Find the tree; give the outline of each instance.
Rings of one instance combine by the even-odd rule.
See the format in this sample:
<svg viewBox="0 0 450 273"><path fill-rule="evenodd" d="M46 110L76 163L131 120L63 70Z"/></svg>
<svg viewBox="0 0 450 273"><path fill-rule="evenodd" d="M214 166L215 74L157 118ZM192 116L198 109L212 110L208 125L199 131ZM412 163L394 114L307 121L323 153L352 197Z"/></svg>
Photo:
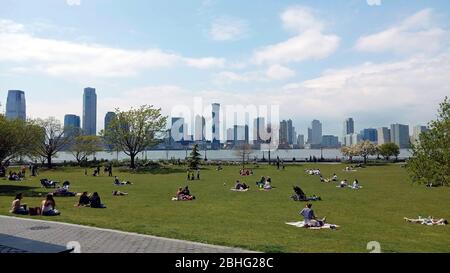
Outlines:
<svg viewBox="0 0 450 273"><path fill-rule="evenodd" d="M161 115L161 108L157 109L152 106L143 105L137 109L132 108L128 111L122 111L116 108L116 117L112 119L108 129L103 132L104 139L117 150L120 150L130 157L131 162L130 167L134 169L135 167L135 156L146 149L150 148L159 143L160 141L157 137L162 134L167 122L167 117Z"/></svg>
<svg viewBox="0 0 450 273"><path fill-rule="evenodd" d="M355 155L356 154L364 158L364 165L365 163L366 165L368 156L374 155L377 153L377 149L376 145L367 140L357 144L354 148Z"/></svg>
<svg viewBox="0 0 450 273"><path fill-rule="evenodd" d="M75 138L72 145L70 149L79 164L80 164L84 161L90 156L102 150L102 143L101 139L97 136L85 136L81 135L76 137Z"/></svg>
<svg viewBox="0 0 450 273"><path fill-rule="evenodd" d="M440 105L437 119L429 123L429 130L420 134L419 139L416 143L412 144L411 150L412 152L412 156L408 161L406 166L411 178L414 182L438 185L449 185L450 181L450 103L447 96Z"/></svg>
<svg viewBox="0 0 450 273"><path fill-rule="evenodd" d="M40 128L29 122L17 119L11 120L7 119L5 116L0 114L0 167L3 166L8 165L10 161L19 157L24 156L31 155L33 151L38 144L38 141L40 137Z"/></svg>
<svg viewBox="0 0 450 273"><path fill-rule="evenodd" d="M189 169L193 170L197 170L200 164L201 160L201 155L198 151L198 146L196 143L193 147L189 157L188 158L188 165Z"/></svg>
<svg viewBox="0 0 450 273"><path fill-rule="evenodd" d="M348 157L350 161L352 161L354 156L355 156L359 155L357 154L355 148L353 147L347 146L345 146L341 148L341 152L343 155Z"/></svg>
<svg viewBox="0 0 450 273"><path fill-rule="evenodd" d="M245 144L238 145L235 149L235 154L240 158L242 158L242 168L245 169L246 159L248 159L253 152L251 145L244 143Z"/></svg>
<svg viewBox="0 0 450 273"><path fill-rule="evenodd" d="M60 151L66 146L72 142L73 138L70 133L68 136L66 132L60 121L53 117L46 119L36 119L33 123L40 127L40 132L39 145L36 146L34 150L35 155L45 157L47 161L47 166L50 170L52 167L52 158Z"/></svg>
<svg viewBox="0 0 450 273"><path fill-rule="evenodd" d="M395 156L397 158L400 153L400 149L398 145L394 143L390 142L389 143L385 143L379 146L379 151L380 155L384 157L387 160L389 160L391 156Z"/></svg>

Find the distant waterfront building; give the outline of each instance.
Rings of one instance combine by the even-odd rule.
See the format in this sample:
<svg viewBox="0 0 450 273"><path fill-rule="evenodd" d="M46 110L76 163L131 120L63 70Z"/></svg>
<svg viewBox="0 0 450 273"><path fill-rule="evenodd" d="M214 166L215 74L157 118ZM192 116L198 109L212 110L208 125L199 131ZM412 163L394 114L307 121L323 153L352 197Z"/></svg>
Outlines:
<svg viewBox="0 0 450 273"><path fill-rule="evenodd" d="M206 121L204 117L199 115L197 115L195 116L194 133L194 140L197 141L204 141L206 140L205 135L205 129Z"/></svg>
<svg viewBox="0 0 450 273"><path fill-rule="evenodd" d="M419 138L421 133L429 131L427 126L417 125L418 126L414 126L413 129L412 142L415 143L421 139Z"/></svg>
<svg viewBox="0 0 450 273"><path fill-rule="evenodd" d="M353 134L355 132L354 127L354 122L353 118L349 118L345 120L343 126L343 137L345 140L345 136L350 135L348 134Z"/></svg>
<svg viewBox="0 0 450 273"><path fill-rule="evenodd" d="M409 148L410 144L409 130L409 126L408 125L398 124L392 124L391 127L391 142L392 142L398 145L401 149L404 148Z"/></svg>
<svg viewBox="0 0 450 273"><path fill-rule="evenodd" d="M233 133L234 135L233 140L235 145L249 144L249 126L247 125L243 126L235 125L234 128Z"/></svg>
<svg viewBox="0 0 450 273"><path fill-rule="evenodd" d="M323 136L322 137L322 144L321 142L322 147L327 148L338 148L339 146L339 139L337 136L329 135L325 135Z"/></svg>
<svg viewBox="0 0 450 273"><path fill-rule="evenodd" d="M299 134L297 138L297 144L299 148L304 148L305 146L305 140L304 135L300 134Z"/></svg>
<svg viewBox="0 0 450 273"><path fill-rule="evenodd" d="M96 135L97 133L97 99L96 90L97 89L88 87L84 89L83 100L83 133L86 135Z"/></svg>
<svg viewBox="0 0 450 273"><path fill-rule="evenodd" d="M25 121L26 119L26 107L25 92L20 90L9 90L8 93L6 108L6 118L11 119L19 119Z"/></svg>
<svg viewBox="0 0 450 273"><path fill-rule="evenodd" d="M81 121L79 116L72 114L66 114L64 118L64 124L65 136L70 137L74 136L79 134L81 130Z"/></svg>
<svg viewBox="0 0 450 273"><path fill-rule="evenodd" d="M116 113L114 112L107 112L104 119L104 131L107 131L108 130L111 123L116 117Z"/></svg>
<svg viewBox="0 0 450 273"><path fill-rule="evenodd" d="M220 104L216 103L215 103L212 106L212 149L220 149L220 140L221 142L220 135Z"/></svg>
<svg viewBox="0 0 450 273"><path fill-rule="evenodd" d="M320 121L318 120L313 120L311 124L311 144L316 145L320 145L322 141L322 125Z"/></svg>
<svg viewBox="0 0 450 273"><path fill-rule="evenodd" d="M295 128L293 127L293 123L291 119L287 120L287 143L290 144L294 144L294 140Z"/></svg>
<svg viewBox="0 0 450 273"><path fill-rule="evenodd" d="M361 134L361 139L364 141L368 140L369 141L374 143L378 141L378 134L377 129L369 128L367 129L363 129L360 134Z"/></svg>
<svg viewBox="0 0 450 273"><path fill-rule="evenodd" d="M227 144L233 144L234 142L234 128L228 128L226 132L227 132L227 138L226 140Z"/></svg>
<svg viewBox="0 0 450 273"><path fill-rule="evenodd" d="M170 135L171 141L172 143L185 141L184 140L184 135L185 133L184 128L185 124L184 122L184 118L180 117L172 117L171 122L171 128Z"/></svg>
<svg viewBox="0 0 450 273"><path fill-rule="evenodd" d="M288 123L286 120L282 120L280 123L279 132L279 141L280 145L287 145L288 143Z"/></svg>
<svg viewBox="0 0 450 273"><path fill-rule="evenodd" d="M382 127L377 129L377 139L378 145L380 145L391 142L391 136L390 129L386 127Z"/></svg>
<svg viewBox="0 0 450 273"><path fill-rule="evenodd" d="M353 133L354 134L350 134L346 135L345 140L345 146L352 147L350 146L354 146L361 142L361 136L362 135Z"/></svg>
<svg viewBox="0 0 450 273"><path fill-rule="evenodd" d="M269 141L269 131L269 127L265 122L265 118L263 117L259 117L254 120L253 133L253 144L257 146L255 147L260 147L261 144L266 143Z"/></svg>
<svg viewBox="0 0 450 273"><path fill-rule="evenodd" d="M308 131L307 136L307 144L311 144L312 142L312 129L310 128L308 128L307 133Z"/></svg>

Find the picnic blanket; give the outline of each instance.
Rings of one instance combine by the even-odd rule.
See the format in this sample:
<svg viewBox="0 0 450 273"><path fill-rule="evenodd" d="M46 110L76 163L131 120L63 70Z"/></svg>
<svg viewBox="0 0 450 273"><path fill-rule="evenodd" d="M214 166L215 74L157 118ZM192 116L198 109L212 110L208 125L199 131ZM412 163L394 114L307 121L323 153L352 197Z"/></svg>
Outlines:
<svg viewBox="0 0 450 273"><path fill-rule="evenodd" d="M230 189L231 191L240 192L247 192L249 189L248 188L244 190L245 189L237 189L234 188Z"/></svg>
<svg viewBox="0 0 450 273"><path fill-rule="evenodd" d="M340 227L340 226L333 224L325 223L325 225L321 227L308 227L308 229L312 229L316 230L323 229L336 229ZM303 221L299 221L301 222L286 222L286 224L294 226L301 228L305 228L305 222Z"/></svg>

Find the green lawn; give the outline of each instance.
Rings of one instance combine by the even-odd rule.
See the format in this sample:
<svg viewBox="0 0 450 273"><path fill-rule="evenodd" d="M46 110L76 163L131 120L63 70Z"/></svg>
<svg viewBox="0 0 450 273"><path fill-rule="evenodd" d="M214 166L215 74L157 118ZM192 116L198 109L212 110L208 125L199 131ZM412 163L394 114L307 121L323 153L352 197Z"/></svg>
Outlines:
<svg viewBox="0 0 450 273"><path fill-rule="evenodd" d="M349 173L343 172L344 165L300 165L289 166L283 171L278 171L272 166L262 166L256 169L254 176L241 179L238 167L226 167L218 173L213 167L202 170L202 181L188 182L192 193L198 198L192 202L172 202L171 198L179 187L186 185L186 173L181 169L172 168L163 173L147 174L115 173L122 179L132 181L135 185L119 187L131 195L123 197L113 197L111 193L114 188L111 179L102 173L101 177L84 176L84 170L75 168L41 172L39 177L20 182L0 181L0 214L7 215L14 194L22 191L25 195L23 202L31 206L38 206L42 198L39 194L48 192L40 187L39 179L45 177L59 181L70 180L72 191L97 191L108 208L104 210L73 207L79 198L56 198L57 207L63 214L58 217L45 219L121 230L221 245L234 246L265 252L368 252L365 247L369 241L380 241L383 252L450 252L450 232L447 226L431 227L404 223L403 217L432 216L450 219L450 187L428 189L419 185L412 185L404 169L397 165L372 166ZM285 222L301 220L298 213L305 203L291 201L292 185L300 185L308 195L316 194L324 200L313 204L317 216L327 216L328 221L341 226L340 230L308 230L286 225ZM303 169L319 167L326 178L336 172L339 178L358 179L364 188L358 191L336 188L336 184L319 182L319 177L306 175ZM256 190L254 186L256 180L263 175L271 176L276 189L266 192ZM254 187L249 192L241 193L229 191L237 178Z"/></svg>

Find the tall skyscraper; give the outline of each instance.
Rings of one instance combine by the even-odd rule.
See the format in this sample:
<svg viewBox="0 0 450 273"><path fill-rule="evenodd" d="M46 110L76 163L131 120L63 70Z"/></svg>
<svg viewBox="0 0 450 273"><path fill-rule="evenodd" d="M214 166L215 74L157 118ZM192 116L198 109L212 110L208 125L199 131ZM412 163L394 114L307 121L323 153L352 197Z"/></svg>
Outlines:
<svg viewBox="0 0 450 273"><path fill-rule="evenodd" d="M171 141L173 142L177 142L184 141L185 139L185 130L184 132L185 127L184 118L180 117L172 117L171 122Z"/></svg>
<svg viewBox="0 0 450 273"><path fill-rule="evenodd" d="M194 140L197 141L205 141L205 129L206 121L204 117L199 115L197 115L195 116L194 133Z"/></svg>
<svg viewBox="0 0 450 273"><path fill-rule="evenodd" d="M354 146L361 142L361 135L359 134L354 133L352 134L347 134L345 138L345 146L349 147Z"/></svg>
<svg viewBox="0 0 450 273"><path fill-rule="evenodd" d="M316 145L320 145L322 141L322 125L320 121L318 120L313 120L311 124L311 134L312 140L311 144Z"/></svg>
<svg viewBox="0 0 450 273"><path fill-rule="evenodd" d="M79 134L81 130L81 126L80 117L76 115L71 114L67 114L64 118L64 124L65 136L69 136L70 137Z"/></svg>
<svg viewBox="0 0 450 273"><path fill-rule="evenodd" d="M299 136L298 134L297 140L297 144L300 148L304 148L305 144L305 142L304 135L300 134Z"/></svg>
<svg viewBox="0 0 450 273"><path fill-rule="evenodd" d="M220 104L216 103L212 104L212 148L215 149L219 149L220 147L220 140L221 142L220 135L220 129L221 131L220 124Z"/></svg>
<svg viewBox="0 0 450 273"><path fill-rule="evenodd" d="M322 137L322 144L321 142L322 147L327 148L335 148L339 147L339 139L337 136L329 135L325 135L323 136Z"/></svg>
<svg viewBox="0 0 450 273"><path fill-rule="evenodd" d="M6 118L11 119L20 119L25 121L26 119L26 104L25 95L24 91L18 90L9 90L8 93L6 108Z"/></svg>
<svg viewBox="0 0 450 273"><path fill-rule="evenodd" d="M88 87L84 89L83 100L83 133L86 135L96 135L97 133L97 97L95 88L92 88Z"/></svg>
<svg viewBox="0 0 450 273"><path fill-rule="evenodd" d="M410 144L409 130L409 126L408 125L396 124L392 124L391 127L391 142L395 143L396 144L401 148L409 148Z"/></svg>
<svg viewBox="0 0 450 273"><path fill-rule="evenodd" d="M248 125L243 126L235 125L234 126L234 131L233 129L234 137L234 144L237 145L248 144L249 142L249 129Z"/></svg>
<svg viewBox="0 0 450 273"><path fill-rule="evenodd" d="M312 129L310 128L308 128L307 133L307 143L310 144L312 143Z"/></svg>
<svg viewBox="0 0 450 273"><path fill-rule="evenodd" d="M259 117L254 120L253 133L253 143L256 145L263 144L261 143L265 143L269 140L265 138L267 138L268 132L267 127L266 129L265 118L263 117Z"/></svg>
<svg viewBox="0 0 450 273"><path fill-rule="evenodd" d="M288 120L287 121L287 142L288 144L292 144L294 143L294 139L293 139L295 128L293 126L292 120L290 119Z"/></svg>
<svg viewBox="0 0 450 273"><path fill-rule="evenodd" d="M391 142L391 136L390 129L386 127L382 127L377 129L377 133L378 145L380 145Z"/></svg>
<svg viewBox="0 0 450 273"><path fill-rule="evenodd" d="M286 120L282 120L280 123L279 132L279 141L281 145L285 145L288 144L288 136L289 138L288 129L288 123Z"/></svg>
<svg viewBox="0 0 450 273"><path fill-rule="evenodd" d="M364 141L369 140L367 141L373 142L377 142L378 140L378 134L377 129L369 128L365 129L363 129L360 134L361 134L361 139Z"/></svg>
<svg viewBox="0 0 450 273"><path fill-rule="evenodd" d="M346 143L347 137L347 135L353 134L355 132L354 127L354 122L353 118L349 118L345 120L343 126L343 142L344 146L351 146L351 145Z"/></svg>
<svg viewBox="0 0 450 273"><path fill-rule="evenodd" d="M415 143L421 139L419 138L421 133L429 131L427 126L418 125L413 127L413 131L412 142Z"/></svg>
<svg viewBox="0 0 450 273"><path fill-rule="evenodd" d="M104 131L107 131L109 128L110 123L115 119L116 115L116 113L114 112L107 112L104 119Z"/></svg>

